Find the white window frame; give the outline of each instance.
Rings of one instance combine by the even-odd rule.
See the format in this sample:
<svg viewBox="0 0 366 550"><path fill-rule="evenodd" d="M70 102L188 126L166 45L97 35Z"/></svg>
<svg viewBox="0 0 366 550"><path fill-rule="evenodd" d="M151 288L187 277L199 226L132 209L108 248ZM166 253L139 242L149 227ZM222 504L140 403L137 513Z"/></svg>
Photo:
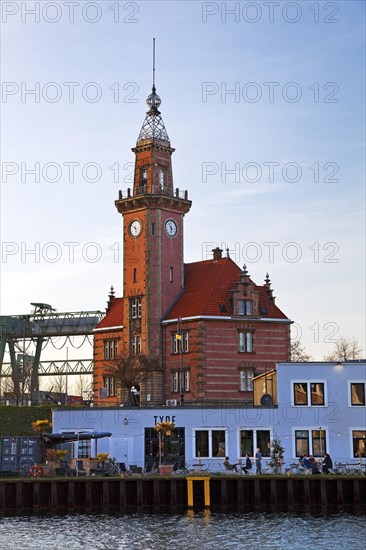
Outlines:
<svg viewBox="0 0 366 550"><path fill-rule="evenodd" d="M350 430L349 440L350 442L350 455L349 455L352 460L356 460L359 458L353 456L353 432L356 431L361 431L366 432L366 428L364 424L362 427L355 427L353 426L349 428ZM365 458L361 459L364 460L364 459Z"/></svg>
<svg viewBox="0 0 366 550"><path fill-rule="evenodd" d="M172 389L173 393L179 393L180 391L180 369L177 369L172 371ZM185 368L183 368L184 374L184 391L185 393L190 391L190 373L189 369Z"/></svg>
<svg viewBox="0 0 366 550"><path fill-rule="evenodd" d="M328 396L327 381L324 379L312 379L314 378L309 379L302 378L290 381L291 401L291 406L296 408L303 407L307 408L312 407L319 408L324 407L328 407ZM311 404L311 384L324 384L324 405ZM305 383L307 384L307 404L295 404L295 393L294 384Z"/></svg>
<svg viewBox="0 0 366 550"><path fill-rule="evenodd" d="M253 369L249 368L241 368L239 372L239 381L240 391L253 391L253 381L254 373Z"/></svg>
<svg viewBox="0 0 366 550"><path fill-rule="evenodd" d="M172 353L175 354L180 354L181 351L180 347L179 342L181 342L182 348L182 353L188 353L189 351L189 331L183 331L180 333L182 337L182 340L176 339L179 334L178 332L174 332L172 335Z"/></svg>
<svg viewBox="0 0 366 550"><path fill-rule="evenodd" d="M270 443L273 439L273 431L271 427L265 426L242 426L238 428L237 439L237 456L244 459L244 456L241 456L241 431L253 431L253 446L254 456L259 445L257 439L257 431L268 431L270 435ZM266 460L270 458L269 456L264 456L263 459ZM260 449L262 453L263 453L263 449ZM270 448L269 451L270 454Z"/></svg>
<svg viewBox="0 0 366 550"><path fill-rule="evenodd" d="M242 353L253 353L254 351L254 343L253 332L244 330L239 330L239 352Z"/></svg>
<svg viewBox="0 0 366 550"><path fill-rule="evenodd" d="M159 186L161 190L165 188L166 186L166 178L167 172L165 168L159 167Z"/></svg>
<svg viewBox="0 0 366 550"><path fill-rule="evenodd" d="M238 315L241 316L249 316L253 315L253 302L252 300L244 299L240 299L237 301ZM242 309L240 306L242 303ZM242 310L242 311L239 310L243 309Z"/></svg>
<svg viewBox="0 0 366 550"><path fill-rule="evenodd" d="M131 355L141 355L141 335L135 335L130 337L130 351Z"/></svg>
<svg viewBox="0 0 366 550"><path fill-rule="evenodd" d="M300 458L296 456L296 446L295 431L309 431L309 454L315 458L320 458L320 456L314 456L314 449L312 433L314 431L319 431L319 426L304 426L299 425L292 427L292 446L293 460ZM331 456L331 452L329 446L329 432L327 427L321 426L321 431L324 432L325 438L325 448L323 451L321 456L324 457L325 453L329 453Z"/></svg>
<svg viewBox="0 0 366 550"><path fill-rule="evenodd" d="M136 319L141 318L142 308L142 301L141 297L138 297L134 298L130 298L130 319Z"/></svg>
<svg viewBox="0 0 366 550"><path fill-rule="evenodd" d="M203 426L198 426L193 428L192 429L192 458L195 460L221 460L226 457L216 457L212 456L212 431L221 431L225 432L225 456L229 456L228 445L228 427L224 426L209 427ZM209 456L196 456L196 431L209 431L208 442L209 452Z"/></svg>
<svg viewBox="0 0 366 550"><path fill-rule="evenodd" d="M112 359L113 359L118 356L118 341L117 337L112 339L104 339L103 342L103 356L105 360Z"/></svg>
<svg viewBox="0 0 366 550"><path fill-rule="evenodd" d="M359 408L366 407L366 381L364 380L353 380L353 379L347 381L348 387L348 405L349 407L358 409ZM365 404L361 405L356 405L352 404L351 385L352 384L364 384L364 388Z"/></svg>
<svg viewBox="0 0 366 550"><path fill-rule="evenodd" d="M114 397L117 395L116 380L114 376L110 375L106 374L108 375L103 375L103 382L104 386L107 390L107 397Z"/></svg>

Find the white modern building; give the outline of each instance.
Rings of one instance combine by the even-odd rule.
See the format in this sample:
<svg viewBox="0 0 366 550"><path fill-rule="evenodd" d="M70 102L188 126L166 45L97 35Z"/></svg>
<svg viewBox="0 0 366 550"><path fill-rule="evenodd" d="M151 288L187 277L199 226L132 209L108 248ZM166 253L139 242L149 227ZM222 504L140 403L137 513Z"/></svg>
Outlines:
<svg viewBox="0 0 366 550"><path fill-rule="evenodd" d="M189 465L201 463L210 471L222 471L224 457L229 456L231 462L236 462L248 453L251 457L259 446L265 459L269 456L270 442L277 437L285 449L284 460L285 468L298 461L299 456L306 453L321 458L327 451L334 461L353 463L366 458L366 361L353 361L343 363L278 363L275 370L254 379L256 399L260 398L262 405L239 408L220 407L208 408L170 406L158 408L134 407L56 409L53 415L53 431L57 433L111 432L111 437L98 440L97 445L95 440L70 443L74 456L83 458L94 457L97 452L107 452L118 461L130 465L145 466L151 458L157 462L159 457L159 446L158 435L153 426L162 421L173 421L175 426L173 434L164 441L164 463L184 462Z"/></svg>

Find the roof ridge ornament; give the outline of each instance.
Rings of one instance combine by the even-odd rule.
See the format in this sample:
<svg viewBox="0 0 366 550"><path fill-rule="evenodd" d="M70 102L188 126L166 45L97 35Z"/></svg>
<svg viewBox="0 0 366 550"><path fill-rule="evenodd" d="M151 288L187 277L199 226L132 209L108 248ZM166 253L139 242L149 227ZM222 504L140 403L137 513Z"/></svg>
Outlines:
<svg viewBox="0 0 366 550"><path fill-rule="evenodd" d="M138 142L150 139L154 139L165 142L170 146L170 142L159 108L161 104L161 100L159 96L156 92L155 81L155 38L153 38L153 76L152 93L147 97L146 102L150 110L148 110L139 135L137 141Z"/></svg>

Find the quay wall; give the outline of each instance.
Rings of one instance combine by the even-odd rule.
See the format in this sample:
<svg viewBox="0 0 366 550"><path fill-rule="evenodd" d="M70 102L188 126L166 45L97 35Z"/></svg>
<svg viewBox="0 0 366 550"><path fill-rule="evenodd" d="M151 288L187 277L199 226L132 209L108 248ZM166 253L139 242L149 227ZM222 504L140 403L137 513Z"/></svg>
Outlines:
<svg viewBox="0 0 366 550"><path fill-rule="evenodd" d="M8 479L0 480L0 515L57 513L74 513L148 511L161 511L182 512L191 506L196 509L209 508L213 511L233 511L238 512L261 511L341 511L346 510L366 513L366 476L328 478L324 476L284 477L267 476L263 477L250 476L244 477L225 476L206 478L197 478L190 477L95 478L69 479Z"/></svg>

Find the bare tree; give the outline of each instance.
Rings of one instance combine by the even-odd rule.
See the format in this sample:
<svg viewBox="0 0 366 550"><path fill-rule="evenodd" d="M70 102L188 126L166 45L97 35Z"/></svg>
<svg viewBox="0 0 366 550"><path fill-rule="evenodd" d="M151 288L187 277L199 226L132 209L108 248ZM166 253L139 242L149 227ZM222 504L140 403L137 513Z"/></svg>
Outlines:
<svg viewBox="0 0 366 550"><path fill-rule="evenodd" d="M29 389L31 377L31 363L22 361L17 361L17 370L15 374L13 373L12 378L5 378L2 384L2 391L5 396L13 403L17 405L23 405L25 401L29 400Z"/></svg>
<svg viewBox="0 0 366 550"><path fill-rule="evenodd" d="M339 361L356 360L361 358L362 349L359 344L354 338L340 337L336 343L333 352L325 356L323 360L331 362Z"/></svg>
<svg viewBox="0 0 366 550"><path fill-rule="evenodd" d="M150 373L163 370L157 361L148 358L144 355L134 355L123 353L122 354L108 362L106 368L105 372L115 378L116 384L120 394L120 400L129 402L127 404L133 404L133 400L132 389L140 386L148 377Z"/></svg>
<svg viewBox="0 0 366 550"><path fill-rule="evenodd" d="M86 394L91 391L91 383L86 376L80 375L76 384L76 391L77 395L84 399L85 399Z"/></svg>
<svg viewBox="0 0 366 550"><path fill-rule="evenodd" d="M55 393L57 397L56 398L58 402L62 402L63 397L66 395L66 379L65 375L60 374L55 376L51 379L51 386L50 393L53 392Z"/></svg>
<svg viewBox="0 0 366 550"><path fill-rule="evenodd" d="M313 360L313 356L309 354L307 354L305 349L302 345L300 340L296 338L296 340L291 341L291 345L290 349L291 355L291 361L294 362L306 362L311 361Z"/></svg>

